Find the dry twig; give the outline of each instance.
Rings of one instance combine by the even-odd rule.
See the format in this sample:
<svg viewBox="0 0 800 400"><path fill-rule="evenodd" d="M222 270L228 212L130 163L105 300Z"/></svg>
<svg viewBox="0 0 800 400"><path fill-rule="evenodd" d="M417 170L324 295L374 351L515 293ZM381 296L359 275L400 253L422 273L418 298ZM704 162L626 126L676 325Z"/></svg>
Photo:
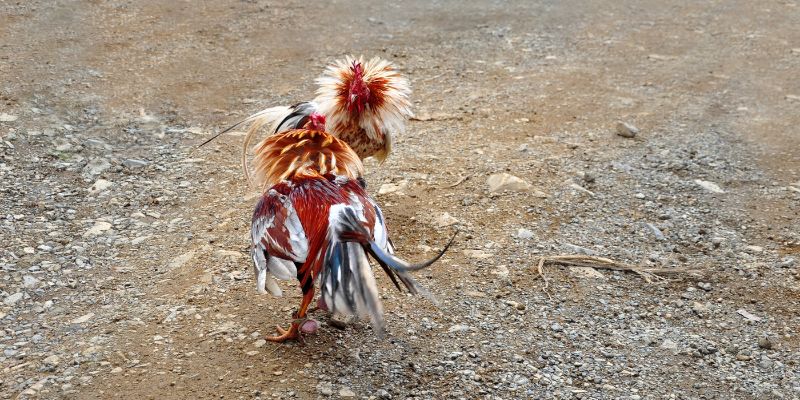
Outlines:
<svg viewBox="0 0 800 400"><path fill-rule="evenodd" d="M665 279L660 274L696 273L700 271L690 269L680 268L649 268L631 265L619 262L603 257L583 255L560 255L558 256L549 256L540 258L536 268L537 272L545 281L545 288L547 288L548 283L543 274L543 266L547 263L558 265L595 268L596 269L601 269L632 272L641 276L646 282L651 283L655 280L660 280Z"/></svg>
<svg viewBox="0 0 800 400"><path fill-rule="evenodd" d="M471 174L466 174L468 175L461 176L459 180L458 180L454 183L446 186L440 187L443 189L451 188L455 187L459 185L468 179L473 175Z"/></svg>

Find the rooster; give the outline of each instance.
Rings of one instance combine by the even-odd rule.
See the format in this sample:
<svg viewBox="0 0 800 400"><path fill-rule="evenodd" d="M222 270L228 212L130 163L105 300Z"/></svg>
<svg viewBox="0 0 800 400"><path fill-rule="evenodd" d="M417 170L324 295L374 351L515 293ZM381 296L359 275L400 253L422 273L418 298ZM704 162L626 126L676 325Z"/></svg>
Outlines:
<svg viewBox="0 0 800 400"><path fill-rule="evenodd" d="M390 62L377 57L365 62L363 58L356 59L349 56L331 64L315 82L319 85L315 100L298 103L290 107L282 106L269 108L252 115L221 132L206 142L243 124L250 124L243 144L242 163L245 174L250 180L247 161L249 146L258 131L265 127L273 134L304 127L313 112L327 117L326 131L347 143L362 160L371 157L382 163L390 153L395 135L404 132L406 120L412 116L409 96L411 91L408 80L400 74Z"/></svg>
<svg viewBox="0 0 800 400"><path fill-rule="evenodd" d="M433 299L408 273L428 266L440 258L452 243L455 235L439 254L425 262L412 265L394 256L383 215L376 202L366 193L361 175L364 168L357 154L342 140L326 132L325 116L312 111L302 127L267 137L257 146L255 158L255 179L264 192L254 211L251 228L252 250L258 290L280 296L281 291L273 277L285 280L298 279L303 295L300 307L295 313L288 329L277 328L278 335L266 338L274 342L303 339L301 334L315 332L319 325L308 316L315 292L315 283L319 284L321 295L316 308L348 315L367 315L379 337L384 333L383 311L376 284L368 259L370 255L400 290L402 284L411 294L421 294Z"/></svg>

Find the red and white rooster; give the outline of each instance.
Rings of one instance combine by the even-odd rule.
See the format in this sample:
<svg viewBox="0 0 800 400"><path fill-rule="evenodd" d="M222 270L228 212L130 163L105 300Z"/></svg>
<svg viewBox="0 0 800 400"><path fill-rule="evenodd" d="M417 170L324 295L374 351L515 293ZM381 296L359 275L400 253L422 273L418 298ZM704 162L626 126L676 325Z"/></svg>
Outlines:
<svg viewBox="0 0 800 400"><path fill-rule="evenodd" d="M309 308L314 298L315 284L319 282L321 294L318 304L320 308L348 315L368 315L378 336L384 332L383 310L368 258L372 257L400 290L400 283L411 293L428 294L407 272L429 266L445 253L452 241L434 258L423 263L412 265L394 256L383 215L376 202L365 191L361 177L363 167L357 154L344 142L325 131L325 116L312 112L301 129L295 129L267 137L256 147L255 163L255 179L264 192L254 211L251 230L253 246L252 252L259 291L281 296L281 290L273 279L298 279L303 293L302 302L288 329L277 328L279 335L267 338L275 342L302 338L301 334L315 331L319 325L308 318Z"/></svg>
<svg viewBox="0 0 800 400"><path fill-rule="evenodd" d="M282 106L269 108L252 115L221 132L225 133L243 124L250 124L243 144L242 163L246 176L250 179L247 160L250 144L257 133L265 127L273 134L304 127L312 113L324 115L327 119L326 130L349 145L361 159L372 157L381 162L391 153L394 136L404 132L406 120L412 116L409 96L411 91L408 80L400 74L390 62L377 57L365 62L363 58L356 59L349 56L331 64L315 82L319 85L315 100L298 103L290 107Z"/></svg>

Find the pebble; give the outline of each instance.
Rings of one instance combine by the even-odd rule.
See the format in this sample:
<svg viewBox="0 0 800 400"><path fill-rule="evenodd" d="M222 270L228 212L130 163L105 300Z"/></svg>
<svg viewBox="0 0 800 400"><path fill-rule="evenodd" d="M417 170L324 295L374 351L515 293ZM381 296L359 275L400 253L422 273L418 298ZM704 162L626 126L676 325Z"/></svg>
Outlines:
<svg viewBox="0 0 800 400"><path fill-rule="evenodd" d="M123 166L130 169L137 169L142 168L148 165L149 163L148 161L135 159L127 159L122 162Z"/></svg>
<svg viewBox="0 0 800 400"><path fill-rule="evenodd" d="M562 247L567 253L576 254L586 255L591 256L596 256L596 251L592 250L585 247L574 245L570 243L562 243Z"/></svg>
<svg viewBox="0 0 800 400"><path fill-rule="evenodd" d="M633 138L637 136L639 132L639 129L633 125L622 121L618 121L616 127L616 132L619 136L627 138Z"/></svg>
<svg viewBox="0 0 800 400"><path fill-rule="evenodd" d="M268 342L264 339L260 339L254 342L254 345L256 348L260 348L267 344L265 343Z"/></svg>
<svg viewBox="0 0 800 400"><path fill-rule="evenodd" d="M678 348L677 343L669 339L664 339L664 340L660 346L660 348L670 351L676 352Z"/></svg>
<svg viewBox="0 0 800 400"><path fill-rule="evenodd" d="M758 341L758 346L763 349L768 350L769 350L773 349L774 345L774 344L769 337L760 337Z"/></svg>
<svg viewBox="0 0 800 400"><path fill-rule="evenodd" d="M458 224L459 220L448 213L444 212L435 218L435 223L437 227L442 228Z"/></svg>
<svg viewBox="0 0 800 400"><path fill-rule="evenodd" d="M777 265L778 267L783 268L789 268L795 265L796 261L793 257L784 257Z"/></svg>
<svg viewBox="0 0 800 400"><path fill-rule="evenodd" d="M321 382L317 385L317 389L320 394L324 396L329 396L333 395L333 388L331 383L327 382Z"/></svg>
<svg viewBox="0 0 800 400"><path fill-rule="evenodd" d="M708 314L710 310L707 305L704 304L699 302L693 302L692 305L692 309L698 316L703 317Z"/></svg>
<svg viewBox="0 0 800 400"><path fill-rule="evenodd" d="M534 236L533 232L527 229L521 228L519 228L515 236L519 239L523 240L527 240L533 238Z"/></svg>
<svg viewBox="0 0 800 400"><path fill-rule="evenodd" d="M697 179L695 179L694 182L696 184L707 191L712 193L716 193L721 194L726 192L717 184L713 182Z"/></svg>
<svg viewBox="0 0 800 400"><path fill-rule="evenodd" d="M747 311L743 309L739 309L738 311L737 309L737 313L748 320L754 322L760 322L761 318L752 314Z"/></svg>
<svg viewBox="0 0 800 400"><path fill-rule="evenodd" d="M747 350L743 350L738 353L737 354L735 358L739 361L748 361L752 359L751 353Z"/></svg>
<svg viewBox="0 0 800 400"><path fill-rule="evenodd" d="M712 290L712 286L711 283L705 282L699 282L698 281L697 286L705 291L710 291Z"/></svg>
<svg viewBox="0 0 800 400"><path fill-rule="evenodd" d="M339 390L339 396L343 398L351 398L356 396L354 392L349 388L348 387L344 387Z"/></svg>
<svg viewBox="0 0 800 400"><path fill-rule="evenodd" d="M90 312L90 313L84 315L80 317L76 318L71 321L72 324L81 324L86 322L90 320L95 314Z"/></svg>
<svg viewBox="0 0 800 400"><path fill-rule="evenodd" d="M467 325L457 324L452 326L448 329L448 333L465 332L469 330L471 328Z"/></svg>
<svg viewBox="0 0 800 400"><path fill-rule="evenodd" d="M745 247L745 250L751 253L756 253L754 254L762 253L764 249L761 246L749 245Z"/></svg>
<svg viewBox="0 0 800 400"><path fill-rule="evenodd" d="M33 288L37 286L40 281L40 280L30 275L26 275L24 276L23 277L23 286L26 288Z"/></svg>
<svg viewBox="0 0 800 400"><path fill-rule="evenodd" d="M97 175L101 174L110 168L111 166L110 162L104 158L97 158L91 160L84 168L84 173L90 176Z"/></svg>
<svg viewBox="0 0 800 400"><path fill-rule="evenodd" d="M646 225L650 230L653 234L657 240L661 241L666 240L666 237L665 237L660 229L654 225L650 223L646 223Z"/></svg>
<svg viewBox="0 0 800 400"><path fill-rule="evenodd" d="M18 116L5 113L0 113L0 122L13 122L17 120L18 118Z"/></svg>
<svg viewBox="0 0 800 400"><path fill-rule="evenodd" d="M112 224L108 222L102 221L97 221L92 227L83 234L83 238L88 238L92 237L97 236L111 229L112 228Z"/></svg>
<svg viewBox="0 0 800 400"><path fill-rule="evenodd" d="M51 355L44 359L43 362L44 364L54 366L59 364L60 362L60 357L56 355Z"/></svg>
<svg viewBox="0 0 800 400"><path fill-rule="evenodd" d="M22 299L23 298L23 294L22 292L18 292L7 296L4 300L4 304L8 306L12 306Z"/></svg>
<svg viewBox="0 0 800 400"><path fill-rule="evenodd" d="M498 174L494 174L488 177L487 182L489 188L489 192L500 192L505 191L522 192L531 190L531 184L520 178L506 173L500 173Z"/></svg>
<svg viewBox="0 0 800 400"><path fill-rule="evenodd" d="M90 194L95 194L103 191L109 188L113 185L113 183L107 180L103 179L98 179L89 189Z"/></svg>
<svg viewBox="0 0 800 400"><path fill-rule="evenodd" d="M380 195L395 193L402 194L402 191L406 189L408 185L408 180L403 180L395 184L391 183L385 183L380 186L378 193Z"/></svg>
<svg viewBox="0 0 800 400"><path fill-rule="evenodd" d="M553 323L551 326L551 330L555 332L559 332L563 331L563 329L561 325L557 323Z"/></svg>

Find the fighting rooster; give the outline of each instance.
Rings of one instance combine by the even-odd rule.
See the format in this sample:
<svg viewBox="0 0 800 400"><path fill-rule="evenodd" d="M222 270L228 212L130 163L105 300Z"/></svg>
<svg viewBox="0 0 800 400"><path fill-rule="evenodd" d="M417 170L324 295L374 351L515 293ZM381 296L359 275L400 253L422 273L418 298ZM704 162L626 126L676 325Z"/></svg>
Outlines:
<svg viewBox="0 0 800 400"><path fill-rule="evenodd" d="M281 296L281 291L272 276L286 280L297 278L303 293L302 302L288 329L277 328L278 334L267 339L276 342L302 338L301 334L315 331L319 324L307 317L315 292L315 283L319 282L321 293L318 308L349 315L368 315L378 336L384 333L383 310L367 255L372 257L400 290L400 282L410 293L427 295L426 290L416 283L408 272L429 266L443 255L454 239L432 260L413 265L395 257L381 210L364 189L361 177L363 167L357 154L344 142L325 131L325 117L312 111L301 129L295 129L267 137L256 147L255 166L255 180L265 190L254 211L251 229L253 246L252 253L259 291Z"/></svg>
<svg viewBox="0 0 800 400"><path fill-rule="evenodd" d="M265 127L273 134L304 127L313 112L327 117L326 130L349 145L361 159L372 157L382 162L391 152L394 135L402 133L405 129L405 121L412 116L409 96L411 91L408 80L401 75L390 62L377 57L365 62L363 58L355 59L349 56L331 64L315 82L319 85L315 100L300 103L290 107L282 106L269 108L252 115L221 132L225 133L243 124L250 124L243 144L242 163L246 176L250 179L247 160L250 144L257 133Z"/></svg>

